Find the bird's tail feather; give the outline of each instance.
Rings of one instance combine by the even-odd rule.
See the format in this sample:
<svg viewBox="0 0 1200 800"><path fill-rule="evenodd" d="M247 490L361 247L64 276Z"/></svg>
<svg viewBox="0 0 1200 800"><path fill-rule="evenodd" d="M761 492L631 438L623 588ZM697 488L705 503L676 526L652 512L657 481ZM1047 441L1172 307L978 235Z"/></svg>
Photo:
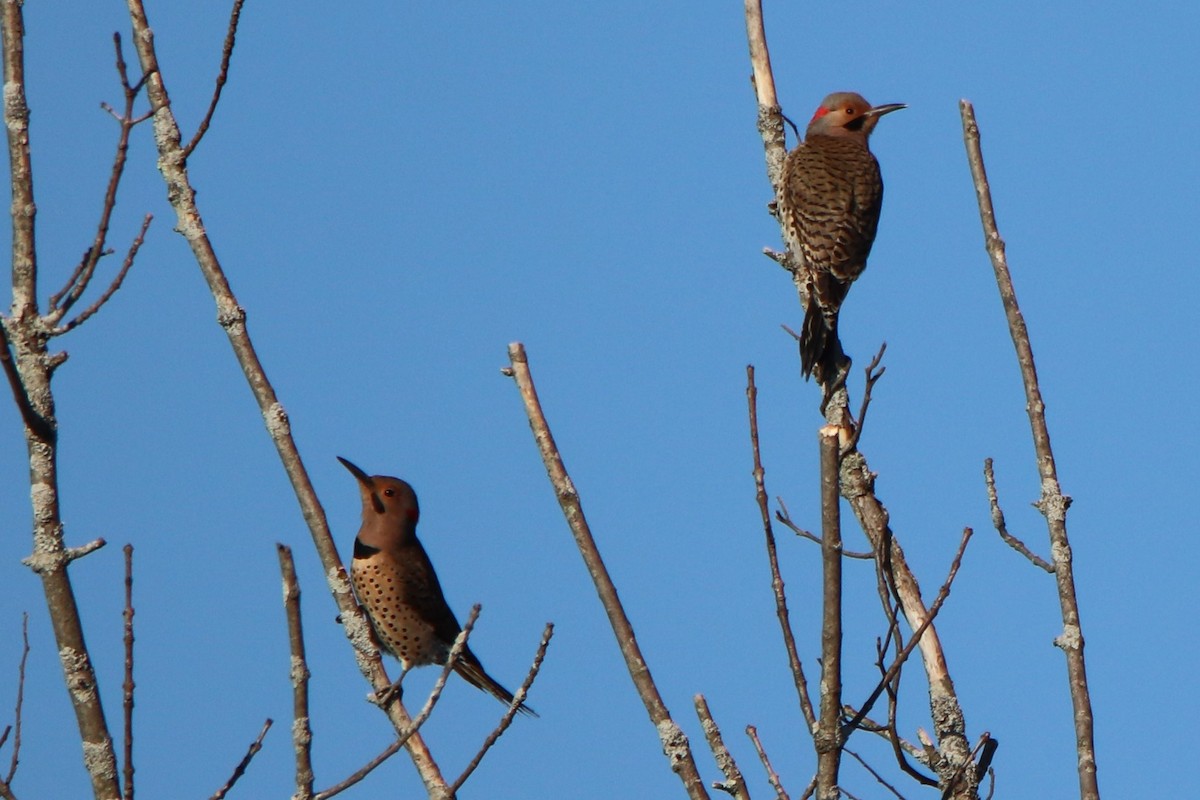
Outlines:
<svg viewBox="0 0 1200 800"><path fill-rule="evenodd" d="M800 351L802 374L807 380L813 373L817 364L826 365L830 359L826 352L830 349L830 333L836 339L836 332L830 329L827 319L816 303L810 302L807 307L801 333L799 347ZM823 371L828 375L828 370ZM836 318L833 325L836 326Z"/></svg>
<svg viewBox="0 0 1200 800"><path fill-rule="evenodd" d="M469 683L478 688L489 693L506 705L511 705L514 698L512 693L488 675L479 661L468 649L460 657L455 665L455 671ZM540 716L530 707L523 702L517 711L526 715L535 717Z"/></svg>

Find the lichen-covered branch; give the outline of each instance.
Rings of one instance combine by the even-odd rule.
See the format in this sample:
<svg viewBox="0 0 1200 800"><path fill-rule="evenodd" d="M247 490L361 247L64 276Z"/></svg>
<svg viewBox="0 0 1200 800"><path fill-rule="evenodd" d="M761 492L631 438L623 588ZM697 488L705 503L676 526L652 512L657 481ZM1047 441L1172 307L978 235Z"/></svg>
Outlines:
<svg viewBox="0 0 1200 800"><path fill-rule="evenodd" d="M524 346L519 342L508 345L510 365L503 373L514 378L524 404L534 438L569 527L595 585L636 689L657 731L672 769L678 774L691 798L698 800L709 796L700 777L686 736L669 714L638 645L632 625L623 607L583 512L581 501L559 453L537 395Z"/></svg>
<svg viewBox="0 0 1200 800"><path fill-rule="evenodd" d="M288 416L270 383L248 332L246 311L239 305L208 236L187 169L187 155L156 53L154 37L142 0L127 0L134 38L152 112L159 169L166 185L167 198L176 214L176 229L187 242L216 303L218 324L224 329L253 394L296 496L327 578L346 633L354 647L359 669L377 692L385 691L391 684L384 669L370 626L356 603L323 510L291 434ZM405 744L431 798L447 800L452 797L439 768L419 734L412 735ZM388 704L385 710L396 732L406 731L413 722L401 701Z"/></svg>
<svg viewBox="0 0 1200 800"><path fill-rule="evenodd" d="M844 439L840 475L840 492L849 504L863 530L911 629L924 631L918 644L929 685L929 702L939 747L950 772L940 776L944 781L971 755L964 718L935 626L924 625L929 616L917 579L907 564L903 550L890 527L887 510L875 494L875 474L871 471L854 435L855 426L848 409L849 397L843 376L828 377L828 384L822 386L822 412L828 422L841 429ZM764 109L764 95L758 85L765 82L756 77L755 83L759 102L759 128L762 135L768 175L773 193L778 187L783 155L782 118L778 109ZM761 24L761 3L757 0L747 0L747 26L750 33L752 53L765 51L765 37L761 48L754 41ZM777 125L763 126L763 114L779 118ZM769 61L754 61L756 73L764 67L769 71ZM788 258L775 254L775 259L788 268Z"/></svg>
<svg viewBox="0 0 1200 800"><path fill-rule="evenodd" d="M115 800L121 796L115 754L67 567L72 560L83 553L66 548L58 498L57 461L57 425L51 379L55 367L62 361L48 352L49 326L38 310L34 194L24 70L24 24L20 0L3 0L4 115L12 192L12 316L0 321L4 328L4 369L22 416L29 461L33 518L33 552L26 561L41 579L62 669L81 737L85 765L96 800Z"/></svg>
<svg viewBox="0 0 1200 800"><path fill-rule="evenodd" d="M1055 641L1066 657L1076 736L1077 762L1082 800L1099 800L1099 790L1094 742L1093 715L1087 681L1083 637L1073 573L1072 555L1066 527L1066 514L1071 499L1062 493L1045 417L1045 405L1040 391L1029 334L1019 307L1006 258L1004 242L999 233L982 154L979 130L972 104L962 99L960 106L966 150L979 207L987 252L991 261L1021 371L1041 486L1041 496L1036 505L1046 519L1064 630Z"/></svg>
<svg viewBox="0 0 1200 800"><path fill-rule="evenodd" d="M282 544L277 544L283 587L283 598L287 622L291 665L289 672L293 694L292 740L295 757L295 777L296 791L292 800L309 800L313 797L312 732L309 710L309 680L311 676L307 663L300 605L301 592L297 578L291 548Z"/></svg>
<svg viewBox="0 0 1200 800"><path fill-rule="evenodd" d="M705 736L718 767L726 778L723 782L713 782L713 787L727 793L736 800L751 800L743 775L725 744L719 728L712 715L704 695L696 694L694 698L694 706L701 723Z"/></svg>

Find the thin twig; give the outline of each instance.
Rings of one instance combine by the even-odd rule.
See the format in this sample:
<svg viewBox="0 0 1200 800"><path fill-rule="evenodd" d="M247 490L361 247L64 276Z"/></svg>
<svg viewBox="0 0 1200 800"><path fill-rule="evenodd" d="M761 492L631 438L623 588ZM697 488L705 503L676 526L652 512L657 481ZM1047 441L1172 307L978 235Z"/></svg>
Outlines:
<svg viewBox="0 0 1200 800"><path fill-rule="evenodd" d="M809 731L815 730L816 718L790 620L785 590L778 559L775 539L768 506L768 497L765 487L765 473L761 461L757 413L757 391L754 379L754 366L747 365L747 395L749 411L749 421L753 460L753 474L756 490L756 498L762 518L776 610L792 675L799 699L800 707Z"/></svg>
<svg viewBox="0 0 1200 800"><path fill-rule="evenodd" d="M777 800L791 800L782 784L778 774L773 767L760 740L755 726L748 725L745 730L752 742L767 775L768 781L775 792ZM814 779L812 786L816 786L816 779Z"/></svg>
<svg viewBox="0 0 1200 800"><path fill-rule="evenodd" d="M13 750L8 771L3 781L4 786L10 786L15 776L19 762L22 737L23 703L27 661L30 650L28 635L28 614L24 613L22 619L22 655L19 663L18 674L18 682L12 730L13 734ZM7 729L5 734L7 738Z"/></svg>
<svg viewBox="0 0 1200 800"><path fill-rule="evenodd" d="M960 104L966 150L978 202L985 241L1016 353L1025 390L1027 414L1029 418L1041 488L1037 506L1046 519L1064 632L1054 641L1065 653L1072 704L1081 800L1100 800L1094 739L1094 718L1087 681L1083 634L1074 579L1071 547L1066 526L1066 514L1071 501L1061 490L1045 415L1045 406L1038 381L1029 333L1020 310L1006 258L1004 242L999 233L981 149L979 129L972 105L964 99Z"/></svg>
<svg viewBox="0 0 1200 800"><path fill-rule="evenodd" d="M131 130L145 118L133 119L133 108L136 98L144 84L144 77L134 85L130 84L123 55L120 34L114 33L113 37L117 70L124 97L124 111L119 114L106 104L101 104L119 123L119 133L114 160L103 200L101 213L93 241L60 291L50 297L46 318L52 324L56 324L82 296L91 281L100 258L113 252L105 247L109 228L126 162ZM119 286L131 264L131 259L127 259L128 263L106 295L110 296ZM103 304L101 300L84 318L91 316ZM143 235L148 222L143 225Z"/></svg>
<svg viewBox="0 0 1200 800"><path fill-rule="evenodd" d="M522 708L523 701L539 672L554 630L554 623L547 623L530 669L525 679L514 694L513 699L500 721L483 743L476 754L458 777L451 785L450 792L454 795L477 768L486 754L511 724L515 716Z"/></svg>
<svg viewBox="0 0 1200 800"><path fill-rule="evenodd" d="M891 784L887 781L875 770L858 754L849 748L845 748L845 752L853 758L876 779L876 781L900 800L904 800L903 795Z"/></svg>
<svg viewBox="0 0 1200 800"><path fill-rule="evenodd" d="M263 741L273 722L269 717L265 722L258 736L248 749L245 755L234 770L229 780L215 793L211 796L210 800L222 800L242 776L256 754L261 750Z"/></svg>
<svg viewBox="0 0 1200 800"><path fill-rule="evenodd" d="M856 426L850 440L842 449L843 455L855 449L862 435L865 423L866 415L871 403L873 388L886 371L886 367L880 366L887 346L886 342L883 342L879 350L865 370L865 387Z"/></svg>
<svg viewBox="0 0 1200 800"><path fill-rule="evenodd" d="M694 705L711 751L718 766L725 777L725 781L712 783L713 788L726 792L737 800L751 800L743 775L725 744L719 728L712 715L704 695L698 694L694 696Z"/></svg>
<svg viewBox="0 0 1200 800"><path fill-rule="evenodd" d="M868 716L863 716L858 725L858 729L870 733L874 733L882 738L896 741L905 752L922 763L924 763L925 754L922 749L902 737L895 735L894 726L890 724L884 724L874 721ZM848 716L853 716L857 711L848 704L842 710ZM938 782L934 781L930 785L936 786Z"/></svg>
<svg viewBox="0 0 1200 800"><path fill-rule="evenodd" d="M477 603L472 608L467 617L463 626L452 645L438 678L431 690L418 714L412 720L409 726L399 733L396 739L362 767L344 780L315 794L315 800L325 800L338 794L361 781L375 769L400 750L410 738L416 734L431 714L441 696L447 681L467 644L470 635L481 611L481 605ZM454 792L450 792L445 796L452 797Z"/></svg>
<svg viewBox="0 0 1200 800"><path fill-rule="evenodd" d="M862 718L868 713L884 689L901 668L908 657L920 641L926 629L930 627L950 593L952 584L957 574L967 545L973 533L972 528L966 527L964 531L957 551L953 560L946 579L943 583L921 626L914 632L868 699L854 716L842 728L843 740L848 739Z"/></svg>
<svg viewBox="0 0 1200 800"><path fill-rule="evenodd" d="M232 11L223 47L221 63L213 95L206 113L191 141L183 149L182 154L185 159L191 155L207 131L219 101L224 86L227 80L230 62L235 43L236 33L244 0L235 0Z"/></svg>
<svg viewBox="0 0 1200 800"><path fill-rule="evenodd" d="M776 512L775 519L799 536L817 544L821 544L821 538L797 526L791 518L783 499L777 496L776 500L780 507ZM871 552L850 551L843 549L843 557L865 560L871 560L875 558L875 554Z"/></svg>
<svg viewBox="0 0 1200 800"><path fill-rule="evenodd" d="M65 333L77 327L99 311L104 304L119 290L125 278L133 265L138 252L143 243L149 227L153 219L153 215L147 214L144 218L140 231L131 244L120 269L109 286L94 303L76 317L53 331L55 335Z"/></svg>
<svg viewBox="0 0 1200 800"><path fill-rule="evenodd" d="M501 371L514 379L522 398L533 435L566 520L594 583L637 691L657 732L672 770L678 774L692 800L709 797L696 765L686 736L672 718L655 684L639 646L631 623L625 612L586 520L580 498L563 463L537 396L524 346L517 341L509 345L508 352L511 366Z"/></svg>
<svg viewBox="0 0 1200 800"><path fill-rule="evenodd" d="M124 779L123 794L124 800L133 800L134 795L133 732L134 690L134 608L132 602L133 576L133 546L127 543L123 548L125 564L125 605L123 613L124 676L123 689L123 775Z"/></svg>
<svg viewBox="0 0 1200 800"><path fill-rule="evenodd" d="M292 738L295 757L295 775L296 793L293 800L308 800L313 797L312 734L309 706L309 681L311 674L307 665L300 604L301 594L291 548L283 544L277 544L283 587L283 597L288 630L291 659L290 678L293 690L293 711Z"/></svg>
<svg viewBox="0 0 1200 800"><path fill-rule="evenodd" d="M985 459L984 466L985 485L990 506L993 525L1004 542L1027 558L1031 563L1049 573L1054 573L1055 569L1054 565L1046 561L1029 549L1022 540L1014 536L1008 531L1004 514L999 503L993 467L993 461L990 457Z"/></svg>
<svg viewBox="0 0 1200 800"><path fill-rule="evenodd" d="M37 552L22 559L22 563L40 575L50 574L64 569L66 565L73 561L86 556L108 544L104 538L98 538L81 546L66 549Z"/></svg>

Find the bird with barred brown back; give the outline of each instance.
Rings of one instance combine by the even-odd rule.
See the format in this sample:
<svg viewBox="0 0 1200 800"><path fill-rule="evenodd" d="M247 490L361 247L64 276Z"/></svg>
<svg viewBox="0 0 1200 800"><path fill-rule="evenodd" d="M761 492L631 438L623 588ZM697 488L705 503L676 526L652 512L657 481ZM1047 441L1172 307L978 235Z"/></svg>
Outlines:
<svg viewBox="0 0 1200 800"><path fill-rule="evenodd" d="M416 535L419 508L415 492L407 482L390 476L370 476L347 459L337 458L357 479L363 506L363 522L355 540L350 573L352 585L382 648L401 661L401 679L412 667L445 663L461 628L446 600L432 564ZM474 686L489 693L505 704L513 703L513 695L487 673L470 647L465 646L455 664L454 671ZM519 709L523 714L538 715L523 703Z"/></svg>
<svg viewBox="0 0 1200 800"><path fill-rule="evenodd" d="M906 107L902 104L871 106L860 94L841 92L828 95L818 107L807 128L804 141L786 155L777 197L777 209L787 247L793 254L806 307L800 342L802 372L806 378L815 372L822 383L834 375L842 352L837 330L838 313L852 282L863 272L876 235L883 195L883 184L877 160L868 148L868 139L881 116Z"/></svg>

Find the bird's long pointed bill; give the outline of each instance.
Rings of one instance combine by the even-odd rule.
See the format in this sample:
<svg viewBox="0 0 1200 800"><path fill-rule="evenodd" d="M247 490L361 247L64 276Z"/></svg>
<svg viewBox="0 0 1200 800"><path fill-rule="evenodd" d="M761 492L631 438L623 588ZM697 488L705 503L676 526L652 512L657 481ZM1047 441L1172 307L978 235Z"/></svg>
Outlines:
<svg viewBox="0 0 1200 800"><path fill-rule="evenodd" d="M337 459L362 485L369 486L371 482L369 476L360 468L348 460L338 455Z"/></svg>
<svg viewBox="0 0 1200 800"><path fill-rule="evenodd" d="M873 107L866 112L865 116L877 118L894 111L907 108L906 104L900 103L892 103Z"/></svg>
<svg viewBox="0 0 1200 800"><path fill-rule="evenodd" d="M353 463L342 457L338 456L337 458L340 463L347 468L356 479L360 486L360 490L365 498L369 497L372 508L380 515L385 511L381 500L376 496L371 478L361 469Z"/></svg>

